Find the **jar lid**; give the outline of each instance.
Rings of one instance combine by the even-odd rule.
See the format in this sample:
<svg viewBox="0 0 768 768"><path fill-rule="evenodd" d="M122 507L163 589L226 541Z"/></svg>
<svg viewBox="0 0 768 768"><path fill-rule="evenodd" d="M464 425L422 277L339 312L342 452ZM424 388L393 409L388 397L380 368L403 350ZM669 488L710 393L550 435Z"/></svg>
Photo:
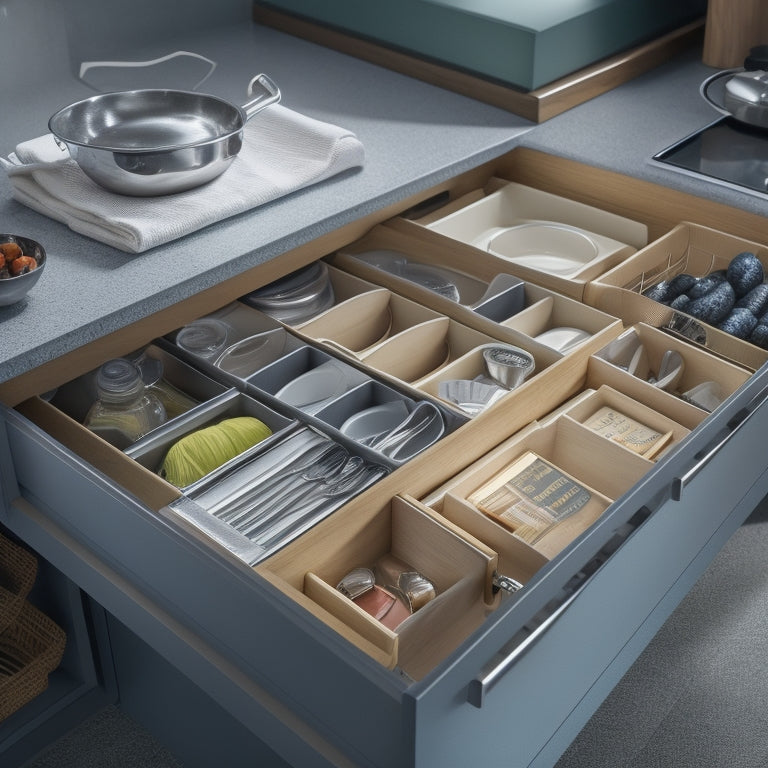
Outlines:
<svg viewBox="0 0 768 768"><path fill-rule="evenodd" d="M100 368L97 375L96 384L99 395L102 399L115 402L132 399L142 392L144 385L139 369L131 362L122 358L108 360Z"/></svg>
<svg viewBox="0 0 768 768"><path fill-rule="evenodd" d="M176 336L176 344L181 348L193 354L207 359L217 356L225 348L228 335L228 326L220 320L213 318L201 318L190 323L181 329Z"/></svg>
<svg viewBox="0 0 768 768"><path fill-rule="evenodd" d="M126 356L127 359L136 365L146 386L150 386L156 383L162 378L163 372L163 365L162 361L147 354L147 349L145 348Z"/></svg>

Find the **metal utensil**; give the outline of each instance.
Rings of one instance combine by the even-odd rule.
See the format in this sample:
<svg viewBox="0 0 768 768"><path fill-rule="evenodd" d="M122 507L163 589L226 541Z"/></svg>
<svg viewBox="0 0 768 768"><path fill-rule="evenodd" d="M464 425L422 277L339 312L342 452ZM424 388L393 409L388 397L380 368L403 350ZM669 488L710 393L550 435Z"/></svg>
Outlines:
<svg viewBox="0 0 768 768"><path fill-rule="evenodd" d="M318 483L324 483L343 471L349 460L348 452L340 446L336 446L337 450L331 451L307 468L287 486L282 486L263 500L260 496L256 503L250 505L246 511L233 520L228 521L231 525L241 532L246 533L257 528L263 520L270 520L295 499L299 498Z"/></svg>
<svg viewBox="0 0 768 768"><path fill-rule="evenodd" d="M329 457L334 457L344 448L329 442L313 445L307 450L298 455L288 467L280 469L268 477L259 476L239 490L237 500L233 503L227 498L208 510L212 514L233 525L244 511L249 511L257 504L268 503L294 482L296 476L300 476L316 464L325 462Z"/></svg>
<svg viewBox="0 0 768 768"><path fill-rule="evenodd" d="M673 391L683 375L684 369L684 361L682 355L676 350L666 350L662 358L656 378L649 378L650 383L652 383L658 388L669 391Z"/></svg>
<svg viewBox="0 0 768 768"><path fill-rule="evenodd" d="M336 495L334 489L342 485L346 487L347 482L362 470L365 462L361 457L351 456L321 471L320 469L311 473L311 478L287 491L281 497L279 503L271 507L263 513L251 517L238 526L239 531L258 543L258 535L268 529L272 523L297 504L300 509L310 505L314 499L321 498L326 494Z"/></svg>
<svg viewBox="0 0 768 768"><path fill-rule="evenodd" d="M270 550L282 541L308 524L312 519L320 516L330 501L336 506L340 500L346 501L352 498L381 477L387 474L387 470L383 467L374 465L365 467L355 474L343 478L330 487L317 490L300 508L279 520L277 524L271 528L254 541L266 550Z"/></svg>
<svg viewBox="0 0 768 768"><path fill-rule="evenodd" d="M700 87L701 96L721 114L734 118L743 123L761 128L768 128L768 72L761 70L746 70L739 67L718 72L704 80ZM718 102L710 93L713 84L726 77L730 78L724 83L722 103Z"/></svg>
<svg viewBox="0 0 768 768"><path fill-rule="evenodd" d="M217 177L228 168L241 149L245 124L259 112L280 100L280 90L268 76L261 74L252 79L248 87L250 101L240 107L216 96L187 91L146 89L101 94L71 104L56 112L49 120L48 127L62 151L68 150L70 155L93 181L112 192L137 196L153 196L179 192L199 186Z"/></svg>
<svg viewBox="0 0 768 768"><path fill-rule="evenodd" d="M382 435L374 436L374 440L362 441L374 450L393 459L404 452L405 446L421 435L433 424L439 419L439 434L434 435L430 440L424 441L423 449L440 437L444 429L444 424L439 410L429 402L423 401L417 405L403 421L392 430Z"/></svg>

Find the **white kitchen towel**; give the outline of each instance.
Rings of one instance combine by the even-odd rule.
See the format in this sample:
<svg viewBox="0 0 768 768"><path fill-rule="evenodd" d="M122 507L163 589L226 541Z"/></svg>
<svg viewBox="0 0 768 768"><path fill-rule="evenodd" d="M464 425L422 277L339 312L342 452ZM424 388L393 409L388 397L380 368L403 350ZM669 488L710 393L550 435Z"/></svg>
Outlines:
<svg viewBox="0 0 768 768"><path fill-rule="evenodd" d="M66 151L61 152L51 133L19 144L8 159L0 157L0 163L7 171L15 199L41 213L66 224L73 230L126 252L139 253L328 178L350 168L364 165L363 145L354 134L340 127L313 119L280 105L273 105L245 125L243 147L226 172L207 184L185 192L155 197L134 197L110 193L88 178Z"/></svg>

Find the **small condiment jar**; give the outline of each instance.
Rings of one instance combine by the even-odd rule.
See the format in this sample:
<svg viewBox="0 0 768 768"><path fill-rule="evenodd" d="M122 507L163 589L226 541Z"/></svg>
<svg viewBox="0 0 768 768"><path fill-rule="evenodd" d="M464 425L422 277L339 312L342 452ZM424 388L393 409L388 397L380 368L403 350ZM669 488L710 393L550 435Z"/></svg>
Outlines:
<svg viewBox="0 0 768 768"><path fill-rule="evenodd" d="M101 366L96 377L96 386L98 399L91 407L84 421L85 426L117 447L123 449L166 421L166 412L160 400L146 389L139 370L136 365L125 359L119 358L108 361Z"/></svg>

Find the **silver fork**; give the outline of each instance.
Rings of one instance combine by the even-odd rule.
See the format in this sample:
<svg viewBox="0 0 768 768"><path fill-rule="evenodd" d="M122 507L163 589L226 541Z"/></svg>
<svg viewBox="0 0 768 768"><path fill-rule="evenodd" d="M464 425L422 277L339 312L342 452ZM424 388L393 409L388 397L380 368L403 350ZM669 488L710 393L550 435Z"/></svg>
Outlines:
<svg viewBox="0 0 768 768"><path fill-rule="evenodd" d="M329 444L322 451L308 453L298 465L280 472L267 485L258 485L249 489L248 493L242 496L234 503L217 516L234 527L239 527L250 520L296 486L302 486L307 482L313 482L316 478L341 467L348 456L347 450L337 444Z"/></svg>
<svg viewBox="0 0 768 768"><path fill-rule="evenodd" d="M321 474L317 472L313 473L312 481L301 485L294 488L284 496L279 504L250 519L238 527L239 531L253 540L257 536L267 528L286 511L298 503L303 506L317 496L318 492L332 487L359 473L364 465L364 460L357 456L352 456Z"/></svg>
<svg viewBox="0 0 768 768"><path fill-rule="evenodd" d="M375 465L365 467L353 476L341 480L331 487L317 490L310 504L304 504L292 513L285 516L255 539L256 543L266 550L270 549L307 522L312 514L316 515L326 505L329 500L345 496L349 499L386 474L388 470L381 466Z"/></svg>

